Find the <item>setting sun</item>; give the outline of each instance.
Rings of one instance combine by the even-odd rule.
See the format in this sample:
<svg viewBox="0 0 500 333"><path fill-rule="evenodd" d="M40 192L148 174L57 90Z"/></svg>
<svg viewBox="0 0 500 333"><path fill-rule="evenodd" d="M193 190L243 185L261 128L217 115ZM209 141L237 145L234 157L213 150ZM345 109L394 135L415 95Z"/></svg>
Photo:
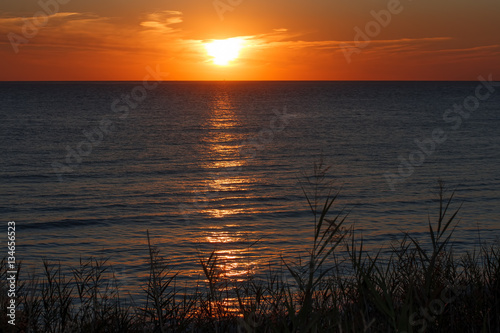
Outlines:
<svg viewBox="0 0 500 333"><path fill-rule="evenodd" d="M209 56L213 57L213 63L217 65L225 66L229 64L229 62L238 58L240 50L242 49L244 40L241 38L229 38L231 39L219 40L215 40L209 43L205 44L205 47Z"/></svg>

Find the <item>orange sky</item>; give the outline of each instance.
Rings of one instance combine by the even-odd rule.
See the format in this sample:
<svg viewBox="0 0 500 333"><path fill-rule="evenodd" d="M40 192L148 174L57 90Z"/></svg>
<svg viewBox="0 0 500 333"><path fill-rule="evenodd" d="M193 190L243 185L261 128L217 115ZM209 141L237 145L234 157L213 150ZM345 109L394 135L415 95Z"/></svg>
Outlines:
<svg viewBox="0 0 500 333"><path fill-rule="evenodd" d="M169 72L167 80L466 80L476 80L477 76L492 73L495 80L500 79L500 0L373 0L369 1L325 0L265 0L99 0L20 0L1 3L0 26L0 80L141 80L147 73L146 68L160 65L162 72ZM211 40L240 37L245 41L238 57L226 66L215 66L204 45Z"/></svg>

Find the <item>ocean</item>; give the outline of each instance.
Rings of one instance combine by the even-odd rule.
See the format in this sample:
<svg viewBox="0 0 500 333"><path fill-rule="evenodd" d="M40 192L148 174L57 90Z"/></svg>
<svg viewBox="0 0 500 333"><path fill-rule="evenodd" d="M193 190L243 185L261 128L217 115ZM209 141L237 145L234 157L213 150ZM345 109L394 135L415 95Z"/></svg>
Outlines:
<svg viewBox="0 0 500 333"><path fill-rule="evenodd" d="M165 82L146 88L142 82L0 82L0 127L1 131L0 188L0 216L7 233L7 221L16 221L16 260L22 261L26 269L41 269L42 258L71 268L82 258L95 257L108 258L122 284L134 295L139 295L148 273L147 233L184 284L189 287L202 274L199 260L215 249L227 274L237 279L248 274L261 274L268 265L304 255L312 235L314 220L301 186L312 196L312 189L305 184L305 175L313 174L315 162L329 167L326 178L337 198L330 213L349 212L344 226L353 228L368 250L386 248L406 232L420 239L428 239L428 220L437 221L439 205L436 200L438 180L444 182L449 194L455 192L450 210L459 209L459 223L452 239L458 252L466 250L481 242L494 243L500 234L500 86L479 81L470 82Z"/></svg>

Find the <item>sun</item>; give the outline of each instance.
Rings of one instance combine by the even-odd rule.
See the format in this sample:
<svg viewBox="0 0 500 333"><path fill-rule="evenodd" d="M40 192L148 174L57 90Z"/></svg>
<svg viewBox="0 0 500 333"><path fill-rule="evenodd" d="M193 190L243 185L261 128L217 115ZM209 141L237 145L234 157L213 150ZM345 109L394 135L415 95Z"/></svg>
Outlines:
<svg viewBox="0 0 500 333"><path fill-rule="evenodd" d="M223 40L215 40L209 43L205 43L205 47L209 56L213 57L213 63L217 65L223 66L227 66L232 61L238 58L240 51L243 47L244 39L236 37Z"/></svg>

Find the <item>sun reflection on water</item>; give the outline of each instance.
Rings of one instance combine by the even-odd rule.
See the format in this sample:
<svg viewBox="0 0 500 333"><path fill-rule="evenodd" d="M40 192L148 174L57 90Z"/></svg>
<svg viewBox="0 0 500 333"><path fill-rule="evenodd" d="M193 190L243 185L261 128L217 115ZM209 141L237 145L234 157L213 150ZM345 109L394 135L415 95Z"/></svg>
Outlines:
<svg viewBox="0 0 500 333"><path fill-rule="evenodd" d="M242 126L242 122L231 101L230 94L222 87L214 96L210 104L209 114L205 124L206 131L202 139L205 144L201 155L201 167L209 171L210 177L207 177L204 181L203 187L207 189L213 194L206 207L199 212L204 215L216 219L243 213L245 210L237 205L239 204L233 199L239 198L234 193L243 193L249 180L243 178L241 174L241 167L244 166L244 160L240 158L240 150L243 139L243 135L237 131Z"/></svg>
<svg viewBox="0 0 500 333"><path fill-rule="evenodd" d="M207 222L215 221L212 225L202 225L203 239L199 240L205 251L202 257L206 260L212 256L216 260L213 267L216 271L217 281L224 288L231 290L254 275L258 264L258 257L252 245L255 241L254 232L247 230L240 222L235 223L228 220L237 215L252 213L252 207L245 206L243 200L248 198L250 194L248 188L256 179L246 177L242 169L245 165L246 161L240 157L240 150L245 139L244 135L240 131L243 121L235 108L227 91L221 85L221 89L214 95L204 127L206 132L202 138L203 149L200 153L200 165L208 174L199 186L207 189L207 204L198 211L204 216L208 217ZM229 292L224 295L223 304L229 308L236 308L237 299L233 293Z"/></svg>
<svg viewBox="0 0 500 333"><path fill-rule="evenodd" d="M224 230L219 227L213 227L206 233L205 240L215 248L214 252L217 259L217 267L221 277L232 282L239 282L243 281L248 277L254 274L257 263L251 251L250 242L250 238L254 237L251 232L232 231ZM234 229L240 227L237 225L226 225L224 228Z"/></svg>

